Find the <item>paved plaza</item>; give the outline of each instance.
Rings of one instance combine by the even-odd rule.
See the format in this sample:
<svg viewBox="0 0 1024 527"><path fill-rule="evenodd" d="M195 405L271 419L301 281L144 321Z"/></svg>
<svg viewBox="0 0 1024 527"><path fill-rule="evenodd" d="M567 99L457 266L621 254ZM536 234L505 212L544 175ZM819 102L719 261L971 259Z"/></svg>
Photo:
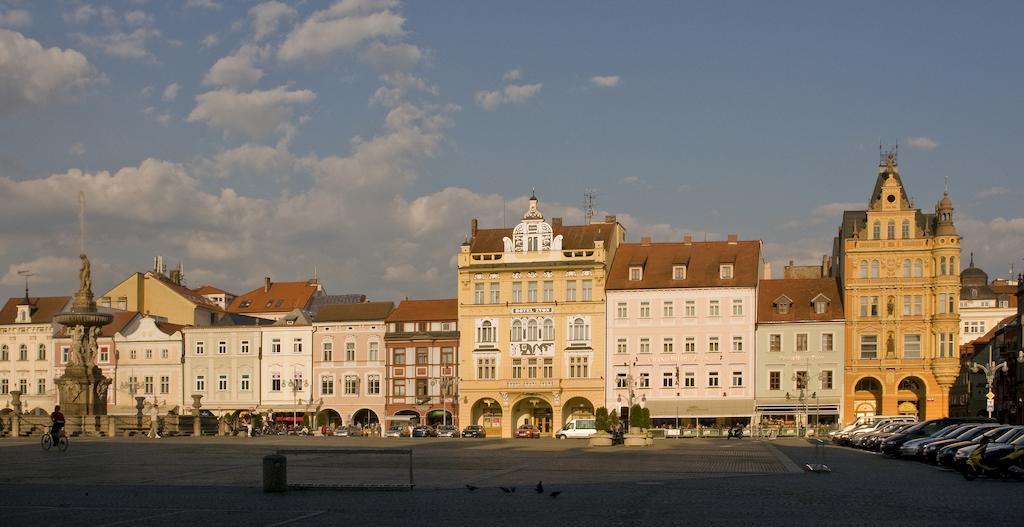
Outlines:
<svg viewBox="0 0 1024 527"><path fill-rule="evenodd" d="M814 448L802 439L767 442L714 439L663 440L645 449L589 449L583 440L496 440L260 437L256 438L74 439L68 453L42 452L37 440L15 439L0 441L0 524L11 525L46 521L66 525L277 525L420 522L449 525L512 524L546 525L723 524L795 525L840 524L1016 524L1024 516L1023 483L982 480L967 483L958 474L913 462L890 460L874 454L829 446L824 454L833 474L806 474L798 466L815 460ZM261 458L279 448L412 448L416 489L410 492L294 490L280 496L261 492ZM289 479L294 482L389 483L407 476L407 456L289 456ZM543 495L533 490L538 481L545 482Z"/></svg>

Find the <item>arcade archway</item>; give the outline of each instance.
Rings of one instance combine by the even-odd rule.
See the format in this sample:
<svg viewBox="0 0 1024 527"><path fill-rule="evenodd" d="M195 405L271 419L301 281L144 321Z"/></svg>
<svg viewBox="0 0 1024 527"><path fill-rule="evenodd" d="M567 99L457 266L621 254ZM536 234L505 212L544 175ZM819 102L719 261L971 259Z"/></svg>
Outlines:
<svg viewBox="0 0 1024 527"><path fill-rule="evenodd" d="M880 381L872 377L866 377L857 381L854 390L854 408L856 417L863 417L877 415L881 412L882 406L883 389Z"/></svg>
<svg viewBox="0 0 1024 527"><path fill-rule="evenodd" d="M920 420L926 420L926 403L927 399L925 382L921 378L911 376L902 379L898 385L897 391L898 405L898 411L900 415L908 415L915 416Z"/></svg>
<svg viewBox="0 0 1024 527"><path fill-rule="evenodd" d="M514 429L524 424L533 424L544 434L552 434L556 425L553 421L553 412L551 404L545 399L538 395L531 396L527 395L514 403L512 412Z"/></svg>
<svg viewBox="0 0 1024 527"><path fill-rule="evenodd" d="M503 414L501 405L494 398L482 398L474 403L472 407L471 424L482 426L485 430L488 437L500 437Z"/></svg>

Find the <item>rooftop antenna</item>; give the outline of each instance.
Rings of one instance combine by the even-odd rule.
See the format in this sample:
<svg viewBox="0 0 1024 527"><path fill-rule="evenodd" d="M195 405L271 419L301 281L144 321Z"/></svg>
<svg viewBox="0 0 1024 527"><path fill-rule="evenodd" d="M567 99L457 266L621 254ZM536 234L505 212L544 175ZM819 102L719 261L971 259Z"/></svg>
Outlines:
<svg viewBox="0 0 1024 527"><path fill-rule="evenodd" d="M583 206L585 217L585 224L589 226L595 214L596 200L598 194L596 189L585 189L584 196Z"/></svg>
<svg viewBox="0 0 1024 527"><path fill-rule="evenodd" d="M29 276L35 276L35 273L27 269L23 269L16 272L25 277L25 300L28 305L29 302ZM1013 270L1011 270L1009 274L1013 274ZM1013 269L1013 266L1010 267Z"/></svg>

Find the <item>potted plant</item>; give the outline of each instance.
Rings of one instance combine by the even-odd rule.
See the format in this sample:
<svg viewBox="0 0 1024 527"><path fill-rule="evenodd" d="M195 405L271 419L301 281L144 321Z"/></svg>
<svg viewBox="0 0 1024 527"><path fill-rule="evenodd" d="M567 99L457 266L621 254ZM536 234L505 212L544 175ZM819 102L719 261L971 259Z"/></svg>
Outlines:
<svg viewBox="0 0 1024 527"><path fill-rule="evenodd" d="M624 435L624 446L647 446L646 434L643 432L644 424L643 410L638 404L630 407L629 418L629 433Z"/></svg>
<svg viewBox="0 0 1024 527"><path fill-rule="evenodd" d="M610 423L608 411L605 407L599 407L595 413L595 425L596 431L589 439L589 446L598 447L612 446L612 437L607 431L610 427Z"/></svg>
<svg viewBox="0 0 1024 527"><path fill-rule="evenodd" d="M641 424L642 428L646 431L651 428L650 410L645 407L641 409ZM649 446L653 445L653 437L650 432L646 432L645 435L646 440L646 444Z"/></svg>

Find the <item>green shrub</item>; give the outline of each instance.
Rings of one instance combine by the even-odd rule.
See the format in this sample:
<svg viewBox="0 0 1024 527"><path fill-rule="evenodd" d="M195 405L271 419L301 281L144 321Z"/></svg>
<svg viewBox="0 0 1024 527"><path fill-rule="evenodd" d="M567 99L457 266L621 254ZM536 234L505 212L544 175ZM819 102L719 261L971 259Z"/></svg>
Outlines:
<svg viewBox="0 0 1024 527"><path fill-rule="evenodd" d="M609 417L607 408L603 407L596 408L595 417L595 426L598 431L607 431L610 427Z"/></svg>
<svg viewBox="0 0 1024 527"><path fill-rule="evenodd" d="M617 428L620 422L620 420L616 410L612 410L609 415L609 422L612 428Z"/></svg>
<svg viewBox="0 0 1024 527"><path fill-rule="evenodd" d="M646 407L641 410L641 427L647 429L651 428L651 423L650 410Z"/></svg>
<svg viewBox="0 0 1024 527"><path fill-rule="evenodd" d="M642 410L639 404L635 404L630 407L629 416L629 425L632 429L632 427L643 427L642 414Z"/></svg>

